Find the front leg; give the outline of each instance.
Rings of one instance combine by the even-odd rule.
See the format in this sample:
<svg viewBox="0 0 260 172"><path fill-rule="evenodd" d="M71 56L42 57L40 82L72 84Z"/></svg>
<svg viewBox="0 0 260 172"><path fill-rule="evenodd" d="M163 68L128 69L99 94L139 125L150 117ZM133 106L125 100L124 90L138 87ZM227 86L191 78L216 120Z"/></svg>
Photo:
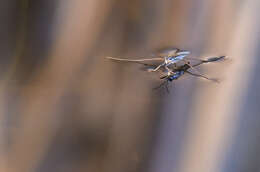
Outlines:
<svg viewBox="0 0 260 172"><path fill-rule="evenodd" d="M168 75L169 75L173 74L172 70L166 65L165 66L166 71L167 69Z"/></svg>
<svg viewBox="0 0 260 172"><path fill-rule="evenodd" d="M154 72L155 72L160 69L160 67L164 64L160 64L160 65L156 67L157 68L150 70Z"/></svg>
<svg viewBox="0 0 260 172"><path fill-rule="evenodd" d="M168 58L164 57L164 63L161 64L151 71L155 72L160 69L160 67L167 65L168 61L167 63L167 59Z"/></svg>
<svg viewBox="0 0 260 172"><path fill-rule="evenodd" d="M155 72L161 68L159 67L165 66L167 64L165 62L159 65L154 69L150 70L153 72Z"/></svg>

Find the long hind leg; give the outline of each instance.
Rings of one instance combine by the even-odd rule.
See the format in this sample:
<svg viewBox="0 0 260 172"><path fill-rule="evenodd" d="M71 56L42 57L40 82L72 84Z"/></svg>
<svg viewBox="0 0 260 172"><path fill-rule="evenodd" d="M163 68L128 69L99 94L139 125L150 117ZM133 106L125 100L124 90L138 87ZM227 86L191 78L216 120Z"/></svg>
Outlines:
<svg viewBox="0 0 260 172"><path fill-rule="evenodd" d="M219 83L219 80L218 79L210 78L202 74L197 74L187 71L186 70L187 73L193 76L200 77L211 81Z"/></svg>
<svg viewBox="0 0 260 172"><path fill-rule="evenodd" d="M160 67L165 66L167 64L166 61L166 56L164 59L164 62L158 66L154 69L152 71L154 72L160 69Z"/></svg>
<svg viewBox="0 0 260 172"><path fill-rule="evenodd" d="M183 60L185 64L186 64L192 69L198 72L200 72L190 64L190 62L184 59Z"/></svg>

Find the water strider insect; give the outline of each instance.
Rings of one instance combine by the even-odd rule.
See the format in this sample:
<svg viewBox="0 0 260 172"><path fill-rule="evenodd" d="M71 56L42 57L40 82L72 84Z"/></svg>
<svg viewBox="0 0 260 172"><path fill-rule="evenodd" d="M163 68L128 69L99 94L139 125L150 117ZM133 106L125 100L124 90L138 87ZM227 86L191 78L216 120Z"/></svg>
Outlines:
<svg viewBox="0 0 260 172"><path fill-rule="evenodd" d="M170 71L169 67L174 64L176 67L176 63L180 61L184 61L188 66L189 64L187 60L190 59L195 59L193 58L187 58L187 57L190 53L190 51L185 50L181 50L177 48L168 48L166 49L159 50L159 52L154 55L158 57L153 58L137 59L128 59L109 57L105 57L108 59L117 61L132 62L148 65L148 64L144 62L159 62L160 64L152 69L151 69L148 71L154 72L158 71L161 67L165 67L163 68L167 70L167 72L171 72L171 69ZM193 67L191 66L190 66L191 68ZM152 66L151 64L150 66Z"/></svg>
<svg viewBox="0 0 260 172"><path fill-rule="evenodd" d="M199 61L198 63L193 65L187 64L185 64L176 68L172 69L172 70L169 74L169 72L165 75L160 77L160 79L163 79L164 81L162 84L155 88L156 90L164 85L165 85L168 93L169 91L168 86L169 82L176 80L186 73L190 74L190 75L203 78L211 81L218 82L220 82L216 79L213 79L206 76L202 74L196 73L194 73L187 70L189 69L198 66L205 63L214 62L221 60L225 58L225 56L221 56L219 57L215 57L209 58L205 60L197 60Z"/></svg>
<svg viewBox="0 0 260 172"><path fill-rule="evenodd" d="M218 80L214 79L212 79L204 75L199 73L200 72L194 73L187 70L192 69L197 69L193 67L195 67L205 63L213 62L218 61L225 58L225 56L215 57L209 58L205 60L196 58L190 58L186 57L191 53L189 51L177 49L178 48L169 48L161 50L156 54L154 55L158 56L153 58L137 59L126 59L110 57L105 57L108 59L116 61L131 62L137 63L150 67L148 71L156 72L157 71L163 74L164 75L159 78L164 80L164 82L158 87L156 88L159 88L164 85L166 86L168 92L168 83L178 79L179 78L186 73L197 77L201 77L211 81L218 82ZM197 62L198 63L192 65L190 60L196 60ZM179 62L182 62L182 65L179 64ZM158 64L154 63L159 63L159 66Z"/></svg>

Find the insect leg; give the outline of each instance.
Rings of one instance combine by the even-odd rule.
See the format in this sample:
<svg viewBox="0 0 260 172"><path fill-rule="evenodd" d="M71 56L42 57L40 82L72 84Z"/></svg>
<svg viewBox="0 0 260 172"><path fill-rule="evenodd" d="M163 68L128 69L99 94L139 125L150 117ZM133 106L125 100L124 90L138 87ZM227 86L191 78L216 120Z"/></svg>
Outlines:
<svg viewBox="0 0 260 172"><path fill-rule="evenodd" d="M205 79L210 80L216 82L220 82L216 79L208 78L208 77L202 74L195 68L193 67L195 66L190 65L189 61L186 61L184 58L184 60L188 66L192 69L194 69L197 73L197 74L187 71L186 72L194 76L205 78ZM206 62L202 61L201 64Z"/></svg>
<svg viewBox="0 0 260 172"><path fill-rule="evenodd" d="M204 59L196 58L187 57L184 59L197 61L201 62L206 61Z"/></svg>
<svg viewBox="0 0 260 172"><path fill-rule="evenodd" d="M226 59L225 56L220 56L218 57L213 57L206 59L197 59L199 62L191 67L195 68L193 67L198 66L205 63L214 62L224 60ZM193 58L185 58L188 59L195 59Z"/></svg>
<svg viewBox="0 0 260 172"><path fill-rule="evenodd" d="M154 72L160 69L160 67L165 66L167 63L167 58L165 56L164 61L164 62L151 71L153 71Z"/></svg>
<svg viewBox="0 0 260 172"><path fill-rule="evenodd" d="M165 69L167 70L168 74L167 73L168 76L172 74L173 74L173 72L170 68L169 69L167 65L165 65Z"/></svg>
<svg viewBox="0 0 260 172"><path fill-rule="evenodd" d="M167 93L170 93L168 86L169 82L167 79L166 84L167 85L165 85Z"/></svg>
<svg viewBox="0 0 260 172"><path fill-rule="evenodd" d="M156 90L160 88L166 84L168 84L168 80L163 81L159 86L158 86L152 89Z"/></svg>
<svg viewBox="0 0 260 172"><path fill-rule="evenodd" d="M151 71L155 72L160 69L160 67L164 64L162 64L158 65L155 69L151 70Z"/></svg>
<svg viewBox="0 0 260 172"><path fill-rule="evenodd" d="M225 56L221 56L217 57L213 57L209 58L206 60L204 60L205 63L212 62L220 61L221 60L225 60L226 59Z"/></svg>
<svg viewBox="0 0 260 172"><path fill-rule="evenodd" d="M104 57L107 59L117 61L133 62L137 62L152 61L164 61L164 59L162 58L150 58L136 59L131 59L125 58L127 59L122 58L108 57Z"/></svg>
<svg viewBox="0 0 260 172"><path fill-rule="evenodd" d="M187 71L186 70L187 73L193 76L200 77L211 81L219 83L219 80L211 78L208 77L202 74L197 74Z"/></svg>
<svg viewBox="0 0 260 172"><path fill-rule="evenodd" d="M185 63L186 64L192 69L193 69L198 72L200 72L190 64L190 62L184 59L183 60Z"/></svg>
<svg viewBox="0 0 260 172"><path fill-rule="evenodd" d="M203 63L214 62L222 60L225 60L225 56L219 56L217 57L213 57L205 59L196 58L192 58L188 57L185 59L190 60L195 60Z"/></svg>

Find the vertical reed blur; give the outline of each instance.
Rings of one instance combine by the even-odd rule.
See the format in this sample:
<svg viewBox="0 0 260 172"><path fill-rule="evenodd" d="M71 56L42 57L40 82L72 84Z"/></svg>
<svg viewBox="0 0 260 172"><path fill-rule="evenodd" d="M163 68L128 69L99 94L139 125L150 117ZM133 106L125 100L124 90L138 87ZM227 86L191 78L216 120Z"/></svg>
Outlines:
<svg viewBox="0 0 260 172"><path fill-rule="evenodd" d="M0 91L0 172L43 172L47 171L78 172L119 172L124 171L139 172L143 171L152 172L177 171L181 172L256 171L260 168L258 163L259 155L255 153L260 151L258 132L260 124L258 103L260 98L258 73L260 61L258 60L259 32L258 12L260 3L256 0L241 1L227 0L77 0L70 1L51 0L10 0L0 2L1 50ZM139 70L140 66L115 63L105 59L106 56L123 57L149 57L154 49L170 46L191 50L192 56L200 58L225 54L229 60L219 63L206 65L198 69L207 75L220 78L221 84L216 84L189 76L171 83L170 95L162 90L156 91L152 89L161 83L153 74Z"/></svg>

